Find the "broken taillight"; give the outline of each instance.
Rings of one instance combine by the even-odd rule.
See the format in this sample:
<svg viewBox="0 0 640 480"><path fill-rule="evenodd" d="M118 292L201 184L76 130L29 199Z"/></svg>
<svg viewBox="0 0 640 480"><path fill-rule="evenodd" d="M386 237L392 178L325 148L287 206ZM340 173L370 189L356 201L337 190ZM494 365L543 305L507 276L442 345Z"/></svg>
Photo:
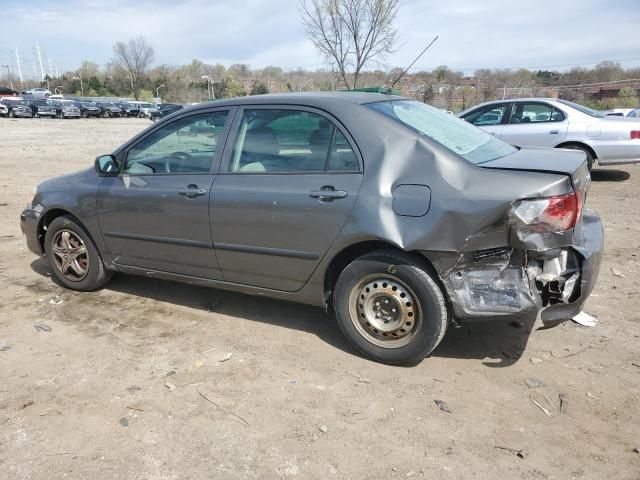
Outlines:
<svg viewBox="0 0 640 480"><path fill-rule="evenodd" d="M580 216L581 207L580 195L575 191L569 194L542 198L521 200L514 203L511 212L513 217L520 222L528 226L533 230L539 232L561 232L573 228L576 224Z"/></svg>

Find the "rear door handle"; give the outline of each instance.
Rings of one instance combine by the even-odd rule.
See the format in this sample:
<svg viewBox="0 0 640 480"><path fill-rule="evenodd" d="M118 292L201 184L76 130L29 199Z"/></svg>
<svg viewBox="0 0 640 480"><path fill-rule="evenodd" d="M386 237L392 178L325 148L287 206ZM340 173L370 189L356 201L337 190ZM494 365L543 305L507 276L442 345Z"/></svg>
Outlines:
<svg viewBox="0 0 640 480"><path fill-rule="evenodd" d="M186 187L180 190L179 189L179 194L184 196L188 198L193 198L197 196L205 195L207 192L207 190L202 188L198 188L197 185L191 184Z"/></svg>
<svg viewBox="0 0 640 480"><path fill-rule="evenodd" d="M340 190L335 190L334 187L326 186L318 190L314 190L309 193L310 196L314 198L318 198L322 201L330 201L347 197L347 192Z"/></svg>
<svg viewBox="0 0 640 480"><path fill-rule="evenodd" d="M549 134L558 134L559 132L559 130L551 130L550 129Z"/></svg>

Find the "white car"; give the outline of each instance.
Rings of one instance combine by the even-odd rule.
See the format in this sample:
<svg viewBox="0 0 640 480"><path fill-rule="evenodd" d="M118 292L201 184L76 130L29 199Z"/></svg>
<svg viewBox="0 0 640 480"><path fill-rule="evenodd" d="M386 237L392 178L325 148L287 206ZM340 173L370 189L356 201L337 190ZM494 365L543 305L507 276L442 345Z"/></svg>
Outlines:
<svg viewBox="0 0 640 480"><path fill-rule="evenodd" d="M52 94L48 89L42 88L35 88L28 90L21 93L31 99L48 99Z"/></svg>
<svg viewBox="0 0 640 480"><path fill-rule="evenodd" d="M582 150L587 156L589 168L596 162L600 165L640 163L640 119L615 116L608 116L603 113L569 101L546 98L524 98L487 102L471 108L459 114L460 117L512 145L526 147L550 147Z"/></svg>
<svg viewBox="0 0 640 480"><path fill-rule="evenodd" d="M129 101L128 103L137 107L140 109L140 117L150 118L152 113L156 113L160 111L156 106L150 103L146 102L133 101Z"/></svg>

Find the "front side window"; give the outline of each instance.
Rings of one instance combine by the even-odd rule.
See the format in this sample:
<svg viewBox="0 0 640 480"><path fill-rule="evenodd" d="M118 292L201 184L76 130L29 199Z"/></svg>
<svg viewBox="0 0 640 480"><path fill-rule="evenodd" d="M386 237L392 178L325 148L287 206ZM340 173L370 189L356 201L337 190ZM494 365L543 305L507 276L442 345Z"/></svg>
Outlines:
<svg viewBox="0 0 640 480"><path fill-rule="evenodd" d="M351 146L342 133L325 117L311 112L283 109L244 110L239 127L228 170L234 173L275 173L322 172L328 169L336 171L358 171L358 160Z"/></svg>
<svg viewBox="0 0 640 480"><path fill-rule="evenodd" d="M542 123L543 122L556 122L564 120L564 113L548 104L540 103L533 103L517 102L513 104L510 120L510 124Z"/></svg>
<svg viewBox="0 0 640 480"><path fill-rule="evenodd" d="M405 125L418 133L427 137L469 161L476 164L488 162L515 152L515 148L503 142L492 135L464 121L445 112L416 101L400 100L374 103L367 106Z"/></svg>
<svg viewBox="0 0 640 480"><path fill-rule="evenodd" d="M206 173L210 171L212 161L228 115L228 111L219 111L183 117L157 130L130 149L128 153L123 173L136 174L199 173Z"/></svg>
<svg viewBox="0 0 640 480"><path fill-rule="evenodd" d="M470 112L463 117L466 121L477 126L488 126L501 124L507 111L508 103L504 103L502 104L493 104L484 106Z"/></svg>

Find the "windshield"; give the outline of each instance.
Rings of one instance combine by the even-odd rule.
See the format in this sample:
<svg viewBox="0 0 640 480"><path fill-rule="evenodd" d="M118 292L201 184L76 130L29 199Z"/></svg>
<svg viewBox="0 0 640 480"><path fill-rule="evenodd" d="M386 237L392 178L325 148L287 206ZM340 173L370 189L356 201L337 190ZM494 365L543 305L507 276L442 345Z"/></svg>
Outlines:
<svg viewBox="0 0 640 480"><path fill-rule="evenodd" d="M570 107L590 116L597 118L602 118L606 116L603 112L597 111L582 105L572 102L564 100L559 99L558 102Z"/></svg>
<svg viewBox="0 0 640 480"><path fill-rule="evenodd" d="M369 104L367 106L392 118L406 125L421 134L428 137L441 145L475 164L485 163L507 155L514 152L514 148L491 135L465 121L445 112L416 101L403 100Z"/></svg>

